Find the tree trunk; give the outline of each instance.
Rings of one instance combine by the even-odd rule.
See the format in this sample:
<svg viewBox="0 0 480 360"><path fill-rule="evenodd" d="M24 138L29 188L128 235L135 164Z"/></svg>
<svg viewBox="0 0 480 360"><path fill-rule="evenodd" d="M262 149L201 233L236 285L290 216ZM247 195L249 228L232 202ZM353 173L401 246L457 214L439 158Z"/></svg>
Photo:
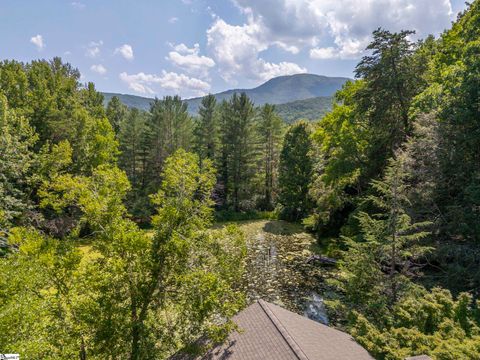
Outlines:
<svg viewBox="0 0 480 360"><path fill-rule="evenodd" d="M80 360L85 360L87 359L87 355L86 351L85 344L83 337L82 337L81 341L81 345L79 354Z"/></svg>

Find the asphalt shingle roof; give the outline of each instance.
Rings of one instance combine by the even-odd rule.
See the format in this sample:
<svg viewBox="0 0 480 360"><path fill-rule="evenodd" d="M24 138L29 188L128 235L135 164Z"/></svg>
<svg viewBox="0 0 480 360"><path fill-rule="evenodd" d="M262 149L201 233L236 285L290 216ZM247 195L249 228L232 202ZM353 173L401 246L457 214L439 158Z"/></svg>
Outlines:
<svg viewBox="0 0 480 360"><path fill-rule="evenodd" d="M233 320L238 324L239 330L232 333L225 343L214 348L205 356L195 359L214 360L338 360L369 360L373 359L366 350L356 343L350 335L291 312L273 304L261 300L254 303L235 316ZM179 357L177 353L176 359L193 359L186 356Z"/></svg>

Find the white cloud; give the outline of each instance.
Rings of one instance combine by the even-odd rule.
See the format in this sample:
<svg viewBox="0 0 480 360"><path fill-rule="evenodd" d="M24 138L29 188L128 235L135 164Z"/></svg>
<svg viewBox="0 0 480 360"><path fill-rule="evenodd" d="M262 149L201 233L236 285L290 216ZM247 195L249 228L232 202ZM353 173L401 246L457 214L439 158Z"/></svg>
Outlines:
<svg viewBox="0 0 480 360"><path fill-rule="evenodd" d="M270 42L265 36L262 25L254 21L250 16L248 23L241 26L237 26L226 23L223 19L217 18L213 25L207 31L207 36L208 46L220 68L221 75L225 80L230 81L235 77L240 75L252 80L269 80L272 76L287 75L306 72L307 70L294 63L290 62L272 63L265 60L258 55L263 51L266 50L272 45L279 45L275 42ZM290 51L294 52L297 50L292 48Z"/></svg>
<svg viewBox="0 0 480 360"><path fill-rule="evenodd" d="M107 71L107 69L101 64L95 65L95 64L90 67L90 70L101 75L104 75Z"/></svg>
<svg viewBox="0 0 480 360"><path fill-rule="evenodd" d="M76 1L71 2L71 4L73 8L81 10L85 8L87 6L84 3Z"/></svg>
<svg viewBox="0 0 480 360"><path fill-rule="evenodd" d="M123 45L115 49L114 54L119 54L129 61L134 59L133 49L131 45L127 44L123 44Z"/></svg>
<svg viewBox="0 0 480 360"><path fill-rule="evenodd" d="M202 80L173 72L162 71L162 75L150 74L146 74L142 72L135 74L130 74L123 72L118 76L123 82L127 83L130 89L138 93L154 95L159 93L153 89L158 85L161 89L160 93L174 92L183 96L204 96L210 89L210 84Z"/></svg>
<svg viewBox="0 0 480 360"><path fill-rule="evenodd" d="M171 24L175 24L174 23L178 22L179 18L177 17L172 17L167 21Z"/></svg>
<svg viewBox="0 0 480 360"><path fill-rule="evenodd" d="M170 51L166 59L178 67L186 71L191 74L194 74L201 77L207 77L209 69L215 66L214 60L208 57L199 55L200 49L199 44L194 44L193 48L189 48L184 43L174 46L172 45L174 51Z"/></svg>
<svg viewBox="0 0 480 360"><path fill-rule="evenodd" d="M97 42L93 41L91 41L87 47L85 54L87 57L91 58L95 58L99 56L101 52L101 48L103 45L103 41L101 40Z"/></svg>
<svg viewBox="0 0 480 360"><path fill-rule="evenodd" d="M335 58L337 54L337 50L333 47L327 47L323 48L312 48L309 53L311 58L316 59L330 59Z"/></svg>
<svg viewBox="0 0 480 360"><path fill-rule="evenodd" d="M310 50L310 56L316 59L339 58L359 58L362 54L365 47L370 41L372 31L379 27L394 31L406 29L417 31L418 36L423 37L431 33L439 34L449 24L453 16L452 8L450 0L297 0L234 0L235 4L249 18L249 24L254 24L261 29L263 40L270 45L274 44L293 53L298 49L306 48Z"/></svg>
<svg viewBox="0 0 480 360"><path fill-rule="evenodd" d="M42 35L38 34L35 36L31 37L30 42L36 46L38 51L40 51L44 49L45 47L45 43L44 43Z"/></svg>

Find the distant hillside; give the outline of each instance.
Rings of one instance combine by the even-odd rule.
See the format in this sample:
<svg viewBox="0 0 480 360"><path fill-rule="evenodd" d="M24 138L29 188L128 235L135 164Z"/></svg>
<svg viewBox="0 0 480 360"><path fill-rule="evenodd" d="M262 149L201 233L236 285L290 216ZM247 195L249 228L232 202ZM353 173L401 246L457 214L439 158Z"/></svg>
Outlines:
<svg viewBox="0 0 480 360"><path fill-rule="evenodd" d="M292 123L299 119L317 120L321 118L332 109L333 97L317 97L303 100L299 100L283 104L276 105L276 112L288 123Z"/></svg>
<svg viewBox="0 0 480 360"><path fill-rule="evenodd" d="M257 105L262 105L266 103L275 104L282 104L298 100L302 100L320 96L325 97L331 96L338 90L339 90L348 79L347 78L331 77L309 74L298 74L296 75L276 77L253 89L235 89L215 94L216 98L220 101L231 97L233 93L245 92L253 101ZM187 100L191 112L196 113L202 98L195 98Z"/></svg>
<svg viewBox="0 0 480 360"><path fill-rule="evenodd" d="M104 100L105 107L113 96L117 96L121 102L131 108L137 108L143 110L149 110L150 106L150 102L154 99L150 98L142 97L134 95L114 93L103 92Z"/></svg>
<svg viewBox="0 0 480 360"><path fill-rule="evenodd" d="M257 105L262 105L266 103L277 104L282 104L296 102L300 100L309 100L305 103L301 102L288 106L299 110L299 111L307 115L301 117L312 119L319 118L314 114L320 109L324 109L323 104L327 103L326 99L332 96L349 79L340 77L331 77L309 74L298 74L294 75L276 77L253 89L234 89L215 94L218 101L230 98L233 93L245 92L253 101ZM149 110L149 105L152 99L133 95L129 95L109 93L103 93L105 97L105 103L109 101L113 95L118 96L123 103L130 107L134 107L145 110ZM197 113L201 101L201 97L184 100L188 103L189 112L193 114ZM294 119L297 117L291 112L294 110L285 110L289 119ZM315 101L311 98L319 98L323 98ZM313 109L308 108L312 105Z"/></svg>

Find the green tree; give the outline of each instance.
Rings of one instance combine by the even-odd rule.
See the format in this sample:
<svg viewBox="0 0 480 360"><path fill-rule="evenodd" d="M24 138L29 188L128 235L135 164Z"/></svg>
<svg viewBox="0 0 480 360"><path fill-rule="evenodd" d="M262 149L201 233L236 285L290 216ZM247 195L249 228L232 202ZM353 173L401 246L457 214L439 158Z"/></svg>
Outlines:
<svg viewBox="0 0 480 360"><path fill-rule="evenodd" d="M120 100L117 96L113 96L110 100L107 105L106 111L106 115L109 120L111 125L114 130L115 134L118 134L120 131L121 124L127 113L128 109Z"/></svg>
<svg viewBox="0 0 480 360"><path fill-rule="evenodd" d="M203 98L199 110L199 117L196 123L195 130L195 149L202 160L207 158L213 160L217 157L219 136L218 121L216 111L216 99L214 95L209 94Z"/></svg>
<svg viewBox="0 0 480 360"><path fill-rule="evenodd" d="M152 193L159 189L161 181L160 175L162 171L165 160L177 150L181 148L189 151L192 141L192 133L193 127L192 120L187 110L187 104L182 101L180 97L165 96L162 100L156 99L152 102L150 111L151 115L147 122L147 141L150 147L149 156L149 175L148 180Z"/></svg>
<svg viewBox="0 0 480 360"><path fill-rule="evenodd" d="M27 96L29 88L27 75L25 71L24 66L22 63L12 60L5 60L0 63L0 90L8 100L10 105L14 109L21 109L27 106Z"/></svg>
<svg viewBox="0 0 480 360"><path fill-rule="evenodd" d="M227 206L231 206L234 211L239 211L251 207L247 202L251 201L252 187L251 183L255 174L258 149L255 125L255 112L254 105L245 93L238 95L235 93L229 101L222 104L221 125L221 132L222 150L220 170L222 177L222 182L224 195Z"/></svg>
<svg viewBox="0 0 480 360"><path fill-rule="evenodd" d="M80 105L87 110L92 117L100 118L105 117L105 110L103 104L104 96L100 92L96 91L94 83L88 82L85 87L80 89L78 93Z"/></svg>
<svg viewBox="0 0 480 360"><path fill-rule="evenodd" d="M63 132L71 125L70 115L72 110L79 101L79 92L80 86L79 82L80 74L78 70L73 68L70 64L64 64L60 58L55 58L49 62L44 60L34 61L25 65L25 71L27 76L29 87L27 94L27 105L24 110L26 117L39 135L39 145L43 145L47 140L56 141L63 136Z"/></svg>
<svg viewBox="0 0 480 360"><path fill-rule="evenodd" d="M134 189L141 187L144 183L144 178L146 170L146 160L144 152L144 142L146 127L146 121L145 114L134 108L128 111L120 125L120 130L118 134L121 154L120 156L119 163L120 167L125 170Z"/></svg>
<svg viewBox="0 0 480 360"><path fill-rule="evenodd" d="M418 68L414 59L414 53L417 46L408 39L415 32L411 31L402 31L398 33L393 33L382 29L378 29L373 32L373 41L367 46L367 50L372 50L371 55L365 56L357 66L355 71L356 77L366 80L366 85L358 97L359 105L362 113L369 113L370 121L379 129L386 128L391 137L388 144L396 148L405 137L411 133L411 122L409 116L409 107L414 96L418 94L423 85L422 73Z"/></svg>
<svg viewBox="0 0 480 360"><path fill-rule="evenodd" d="M478 242L480 231L479 223L480 195L479 177L480 173L477 165L480 160L479 119L480 111L477 105L479 100L478 85L480 78L480 69L478 61L479 47L477 39L480 33L478 25L480 10L480 3L475 0L461 16L451 29L443 34L438 45L438 50L433 57L428 73L429 87L416 99L415 110L422 113L435 114L438 122L438 155L440 172L436 188L435 199L444 221L440 229L445 236L463 238L467 240Z"/></svg>
<svg viewBox="0 0 480 360"><path fill-rule="evenodd" d="M372 179L378 179L385 169L388 161L412 133L413 123L409 111L415 97L427 86L424 77L427 68L428 60L434 46L432 38L420 43L413 43L407 38L413 33L409 31L394 33L378 28L373 34L373 40L366 49L372 52L363 58L356 68L356 76L359 80L347 83L336 95L336 103L331 111L319 124L315 132L314 138L318 147L321 165L317 170L311 194L318 200L315 215L308 221L321 231L338 235L341 228L348 223L349 215L358 205L358 199L369 190Z"/></svg>
<svg viewBox="0 0 480 360"><path fill-rule="evenodd" d="M416 287L397 304L389 314L389 321L381 324L370 321L360 314L354 313L351 317L351 332L357 341L362 345L377 359L390 359L401 360L413 355L427 355L435 359L453 360L458 359L473 359L478 356L480 349L480 339L479 335L480 325L478 318L478 302L472 301L472 296L466 293L460 294L455 300L448 290L437 288L428 291L420 287Z"/></svg>
<svg viewBox="0 0 480 360"><path fill-rule="evenodd" d="M12 225L20 220L27 210L31 209L33 203L29 197L32 189L29 179L32 173L36 157L33 151L33 148L38 139L36 135L25 118L16 114L16 112L8 107L7 100L4 96L0 94L0 212L2 212L2 222Z"/></svg>
<svg viewBox="0 0 480 360"><path fill-rule="evenodd" d="M242 235L234 228L219 230L209 230L212 221L211 194L216 179L211 164L207 159L200 168L198 156L179 150L165 162L162 186L153 199L158 211L153 221L155 230L153 238L128 219L122 200L129 189L128 179L119 169L103 166L96 169L91 177L62 175L41 190L42 206L62 212L75 207L83 214L71 236L76 237L87 224L93 240L86 274L91 280L83 291L88 295L85 299L94 299L94 307L81 306L79 315L80 321L76 328L84 328L86 333L84 344L77 342L89 357L109 355L113 358L150 359L166 357L179 347L186 346L200 336L206 335L214 341L223 338L232 326L231 322L216 321L231 317L242 304L242 298L235 286L241 277L245 247Z"/></svg>
<svg viewBox="0 0 480 360"><path fill-rule="evenodd" d="M396 159L391 161L386 170L383 180L373 180L372 185L373 193L365 198L363 205L365 209L356 215L361 231L360 239L345 238L349 247L343 263L344 289L350 302L359 306L366 313L370 315L380 312L387 305L392 308L411 285L409 277L415 275L412 270L416 260L431 249L421 245L420 241L428 236L429 232L424 230L430 223L412 223L411 219L405 210L409 203L407 195L407 180L408 174L405 169L405 161L403 154ZM369 212L365 208L370 208Z"/></svg>
<svg viewBox="0 0 480 360"><path fill-rule="evenodd" d="M147 178L149 174L148 165L150 151L147 132L148 130L147 126L148 114L137 109L129 109L120 125L120 131L118 135L120 146L119 166L125 171L132 185L132 190L127 197L127 205L129 210L137 219L146 221L153 211L148 197Z"/></svg>
<svg viewBox="0 0 480 360"><path fill-rule="evenodd" d="M310 136L311 132L309 124L304 121L300 121L291 126L286 133L280 155L279 172L279 197L278 201L282 206L282 217L287 220L296 221L300 220L306 216L311 208L312 204L309 194L309 186L312 175L312 161L310 154L312 147Z"/></svg>
<svg viewBox="0 0 480 360"><path fill-rule="evenodd" d="M262 202L262 207L268 210L274 209L274 203L277 193L277 181L280 150L283 132L283 120L275 113L275 106L268 104L266 104L261 108L258 128L260 141L262 148L261 153L263 166L264 194L264 198Z"/></svg>

